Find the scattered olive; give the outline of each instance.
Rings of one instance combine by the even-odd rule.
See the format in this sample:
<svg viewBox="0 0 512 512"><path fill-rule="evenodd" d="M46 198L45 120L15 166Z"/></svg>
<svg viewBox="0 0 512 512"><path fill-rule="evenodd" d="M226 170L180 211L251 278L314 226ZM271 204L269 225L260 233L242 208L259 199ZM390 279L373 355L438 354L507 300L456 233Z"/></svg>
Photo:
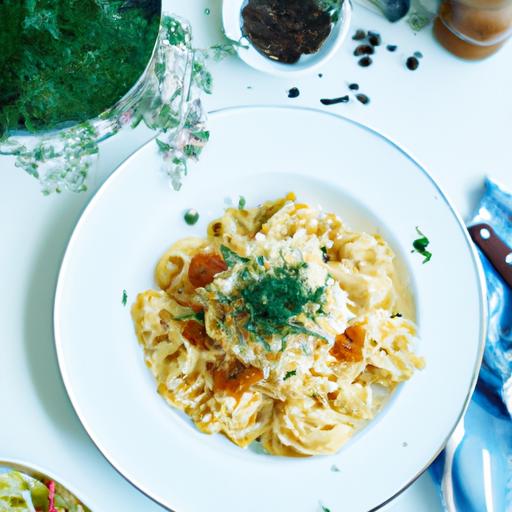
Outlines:
<svg viewBox="0 0 512 512"><path fill-rule="evenodd" d="M371 57L367 56L363 57L358 61L358 64L362 67L367 67L371 65L373 61L372 61Z"/></svg>
<svg viewBox="0 0 512 512"><path fill-rule="evenodd" d="M361 41L365 39L367 35L365 30L358 29L353 36L352 39L357 41Z"/></svg>
<svg viewBox="0 0 512 512"><path fill-rule="evenodd" d="M406 61L406 65L408 69L412 71L416 70L419 66L419 61L417 57L411 56Z"/></svg>
<svg viewBox="0 0 512 512"><path fill-rule="evenodd" d="M375 50L374 50L373 46L368 45L364 44L361 44L355 48L354 53L353 51L354 56L369 55L370 55L374 54Z"/></svg>
<svg viewBox="0 0 512 512"><path fill-rule="evenodd" d="M368 39L369 43L373 46L380 46L382 41L380 34L377 34L379 33L369 31L368 34Z"/></svg>
<svg viewBox="0 0 512 512"><path fill-rule="evenodd" d="M350 85L349 83L349 89L352 90L359 90L359 84L355 83L351 83Z"/></svg>
<svg viewBox="0 0 512 512"><path fill-rule="evenodd" d="M368 96L364 94L357 94L356 97L357 100L364 105L366 105L370 103L370 100Z"/></svg>
<svg viewBox="0 0 512 512"><path fill-rule="evenodd" d="M397 49L397 45L388 44L386 47L388 51L393 52L395 52Z"/></svg>
<svg viewBox="0 0 512 512"><path fill-rule="evenodd" d="M288 92L288 97L291 98L295 98L299 96L300 94L300 92L298 88L296 87L292 87Z"/></svg>

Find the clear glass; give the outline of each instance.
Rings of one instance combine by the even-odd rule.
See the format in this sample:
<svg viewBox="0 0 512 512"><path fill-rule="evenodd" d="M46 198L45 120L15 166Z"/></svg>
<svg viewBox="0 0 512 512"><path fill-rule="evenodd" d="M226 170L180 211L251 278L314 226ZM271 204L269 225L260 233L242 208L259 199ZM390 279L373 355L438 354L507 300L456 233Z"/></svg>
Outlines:
<svg viewBox="0 0 512 512"><path fill-rule="evenodd" d="M440 6L438 16L434 25L434 32L440 43L453 53L463 58L470 59L477 59L486 57L497 51L512 35L512 0L443 0Z"/></svg>
<svg viewBox="0 0 512 512"><path fill-rule="evenodd" d="M209 89L211 78L204 64L204 56L191 48L191 30L187 23L167 13L163 12L157 41L151 58L143 74L132 88L119 102L95 119L75 125L66 125L54 130L35 134L16 132L0 142L0 154L16 156L16 165L38 179L45 194L67 190L79 193L87 189L87 178L100 142L114 135L125 126L135 127L142 121L158 135L157 142L162 155L162 165L174 188L178 189L187 170L188 158L197 158L209 137L205 127L205 117L199 97L200 91Z"/></svg>

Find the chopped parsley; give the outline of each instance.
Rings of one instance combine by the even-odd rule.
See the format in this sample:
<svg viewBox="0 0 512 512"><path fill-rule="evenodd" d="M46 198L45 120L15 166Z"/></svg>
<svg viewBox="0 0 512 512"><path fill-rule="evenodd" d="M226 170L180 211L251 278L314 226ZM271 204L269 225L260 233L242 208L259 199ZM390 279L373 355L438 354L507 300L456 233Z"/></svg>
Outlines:
<svg viewBox="0 0 512 512"><path fill-rule="evenodd" d="M238 263L245 263L249 261L249 259L244 257L240 256L225 245L221 245L220 250L223 258L229 269Z"/></svg>
<svg viewBox="0 0 512 512"><path fill-rule="evenodd" d="M128 295L127 297L127 292L124 288L122 294L122 302L123 306L125 306L127 305L127 301Z"/></svg>
<svg viewBox="0 0 512 512"><path fill-rule="evenodd" d="M322 248L321 246L322 257L324 262L327 263L329 261L329 257L327 253L327 249L324 245Z"/></svg>
<svg viewBox="0 0 512 512"><path fill-rule="evenodd" d="M313 290L306 284L301 271L308 266L305 262L294 266L284 266L276 268L271 272L265 274L259 279L252 279L240 293L243 300L243 308L249 317L245 328L250 332L256 333L262 336L266 336L278 333L304 332L304 327L291 323L291 319L301 313L307 304L323 302L324 298L324 286Z"/></svg>
<svg viewBox="0 0 512 512"><path fill-rule="evenodd" d="M198 222L199 218L199 213L194 209L189 209L184 213L184 218L185 222L189 225L194 225Z"/></svg>
<svg viewBox="0 0 512 512"><path fill-rule="evenodd" d="M323 512L331 512L330 509L325 506L321 503L320 504L322 511Z"/></svg>
<svg viewBox="0 0 512 512"><path fill-rule="evenodd" d="M283 381L285 381L291 377L294 376L296 376L296 370L290 370L292 371L288 371L283 378Z"/></svg>
<svg viewBox="0 0 512 512"><path fill-rule="evenodd" d="M244 210L246 205L246 200L244 196L240 196L239 198L238 207L239 210Z"/></svg>
<svg viewBox="0 0 512 512"><path fill-rule="evenodd" d="M339 472L341 471L338 466L337 466L333 464L330 469L332 473L333 472Z"/></svg>
<svg viewBox="0 0 512 512"><path fill-rule="evenodd" d="M264 264L265 260L263 256L257 256L256 260L257 262L260 266L264 266Z"/></svg>
<svg viewBox="0 0 512 512"><path fill-rule="evenodd" d="M402 314L397 312L398 313L393 313L390 318L398 318L396 317L401 318L403 315Z"/></svg>
<svg viewBox="0 0 512 512"><path fill-rule="evenodd" d="M420 237L413 241L413 251L418 253L424 257L423 263L427 263L431 258L433 254L426 249L430 243L429 239L422 233L418 227L415 228L417 232Z"/></svg>

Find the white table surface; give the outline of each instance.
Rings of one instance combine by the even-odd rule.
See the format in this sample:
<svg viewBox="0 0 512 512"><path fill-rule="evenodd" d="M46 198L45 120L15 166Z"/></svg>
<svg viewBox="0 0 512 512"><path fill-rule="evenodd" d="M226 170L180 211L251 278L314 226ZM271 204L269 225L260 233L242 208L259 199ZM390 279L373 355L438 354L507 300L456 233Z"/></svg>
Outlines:
<svg viewBox="0 0 512 512"><path fill-rule="evenodd" d="M209 110L236 105L275 104L316 107L345 115L377 129L410 151L435 177L464 217L468 215L480 192L484 174L491 174L512 189L512 44L508 44L499 54L481 63L466 63L452 57L434 42L428 29L416 35L404 24L393 25L357 5L354 14L353 28L375 29L381 33L385 43L398 44L399 48L393 55L381 47L372 67L361 69L351 53L356 44L350 40L324 69L322 79L315 75L293 80L273 78L251 70L235 57L214 66L214 94L205 100ZM3 157L0 161L0 459L21 459L49 468L79 489L95 512L157 511L162 509L137 491L114 470L93 445L74 413L61 380L54 350L52 327L53 294L60 262L72 230L83 208L105 178L122 160L150 137L149 132L143 128L121 134L102 144L99 164L87 194L42 197L35 180L14 167L14 159ZM167 7L192 20L197 46L220 41L220 0L163 0ZM393 512L434 512L442 509L429 476L424 475L388 507ZM362 91L371 96L371 105L364 106L356 102L323 108L318 99L345 95L349 82L359 82ZM417 50L424 54L420 67L415 73L404 69L404 58ZM292 101L285 92L292 86L300 87L301 95ZM211 10L209 17L203 13L207 4Z"/></svg>

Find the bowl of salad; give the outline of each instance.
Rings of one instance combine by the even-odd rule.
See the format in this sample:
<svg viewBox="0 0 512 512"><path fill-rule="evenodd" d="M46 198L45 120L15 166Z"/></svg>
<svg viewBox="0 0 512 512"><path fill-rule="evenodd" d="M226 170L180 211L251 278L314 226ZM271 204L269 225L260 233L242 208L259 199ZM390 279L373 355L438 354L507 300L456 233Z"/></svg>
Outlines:
<svg viewBox="0 0 512 512"><path fill-rule="evenodd" d="M0 512L92 512L68 487L42 471L18 462L0 462Z"/></svg>

